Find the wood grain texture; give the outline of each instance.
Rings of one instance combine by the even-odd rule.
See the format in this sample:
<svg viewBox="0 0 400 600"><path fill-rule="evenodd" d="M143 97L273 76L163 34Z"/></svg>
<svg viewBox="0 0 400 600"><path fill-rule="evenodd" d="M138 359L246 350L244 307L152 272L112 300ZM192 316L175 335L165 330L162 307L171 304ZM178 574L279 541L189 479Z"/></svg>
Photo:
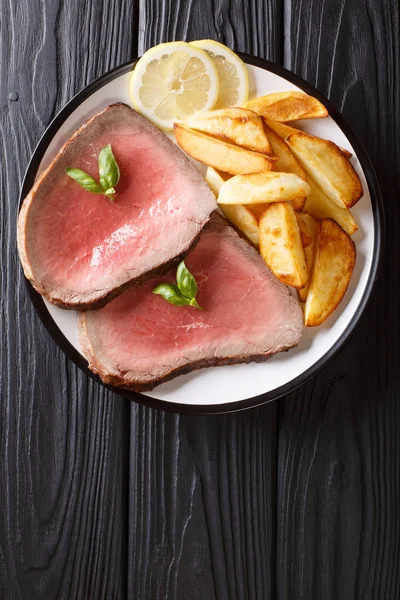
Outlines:
<svg viewBox="0 0 400 600"><path fill-rule="evenodd" d="M276 463L276 433L275 404L268 409L258 409L237 415L214 417L184 417L133 406L131 418L131 466L130 470L128 592L129 598L166 600L190 598L196 600L259 598L271 598L274 586L274 524Z"/></svg>
<svg viewBox="0 0 400 600"><path fill-rule="evenodd" d="M93 79L117 64L131 58L133 3L121 0L84 3L78 1L0 0L0 144L1 246L0 332L1 336L0 381L0 598L7 600L69 598L123 598L126 592L126 479L129 439L129 406L87 378L70 363L48 336L30 304L17 256L15 239L19 189L30 155L44 130L59 109L78 91ZM9 100L9 93L18 94L18 100Z"/></svg>
<svg viewBox="0 0 400 600"><path fill-rule="evenodd" d="M137 600L172 600L189 598L195 600L272 598L274 586L276 427L277 404L272 404L260 410L224 417L189 417L165 414L141 407L131 406L131 438L129 524L128 596ZM156 43L178 39L188 40L212 37L240 51L258 54L276 60L280 57L280 41L281 12L279 2L250 2L243 0L236 2L203 0L171 2L141 0L139 16L139 55Z"/></svg>
<svg viewBox="0 0 400 600"><path fill-rule="evenodd" d="M278 62L282 60L282 7L281 0L237 0L233 2L226 0L139 0L139 35L138 42L139 54L159 42L178 40L191 41L197 39L214 39L223 43L235 50L263 57Z"/></svg>
<svg viewBox="0 0 400 600"><path fill-rule="evenodd" d="M399 6L396 0L323 0L235 0L99 0L93 3L76 0L0 0L0 171L2 268L0 272L0 599L15 600L30 598L169 600L373 598L388 600L400 598L399 555L400 456L399 293L399 177ZM183 417L125 403L85 377L61 354L40 324L28 299L15 250L15 223L20 182L33 148L50 120L74 93L100 74L160 41L212 37L240 50L285 63L329 96L351 121L367 147L377 169L387 210L387 252L379 288L350 343L321 375L285 399L246 413L221 417ZM10 92L18 93L18 101L9 100Z"/></svg>
<svg viewBox="0 0 400 600"><path fill-rule="evenodd" d="M397 74L400 68L399 5L396 1L355 1L327 2L292 0L285 3L285 61L287 66L302 76L324 93L343 111L363 141L376 167L386 211L386 254L378 288L353 337L337 359L316 378L279 405L277 565L277 598L400 598L400 535L400 458L399 453L400 404L399 347L400 321L398 309L400 256L398 228L400 217L399 203L400 123L399 112L400 86Z"/></svg>

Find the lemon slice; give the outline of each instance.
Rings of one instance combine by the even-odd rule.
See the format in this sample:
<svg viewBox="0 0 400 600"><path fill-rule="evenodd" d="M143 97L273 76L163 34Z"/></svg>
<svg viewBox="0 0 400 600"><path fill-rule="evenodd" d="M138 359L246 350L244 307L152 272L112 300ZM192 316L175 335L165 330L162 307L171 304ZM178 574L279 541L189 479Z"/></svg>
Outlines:
<svg viewBox="0 0 400 600"><path fill-rule="evenodd" d="M198 40L190 43L190 45L203 50L210 56L216 67L219 78L219 96L217 102L214 107L215 109L224 108L232 106L240 106L248 99L249 87L247 70L244 63L234 52L224 45L213 40Z"/></svg>
<svg viewBox="0 0 400 600"><path fill-rule="evenodd" d="M219 95L219 84L217 70L207 53L202 50L184 42L172 42L158 45L148 50L137 63L130 80L130 96L135 109L161 128L168 130L172 130L174 122L181 122L196 111L212 109Z"/></svg>

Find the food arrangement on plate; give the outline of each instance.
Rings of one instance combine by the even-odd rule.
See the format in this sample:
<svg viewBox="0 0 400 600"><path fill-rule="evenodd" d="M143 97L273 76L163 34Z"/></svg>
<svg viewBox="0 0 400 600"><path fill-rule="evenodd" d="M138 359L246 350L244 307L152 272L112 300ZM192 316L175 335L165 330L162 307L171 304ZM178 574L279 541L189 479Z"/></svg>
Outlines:
<svg viewBox="0 0 400 600"><path fill-rule="evenodd" d="M39 294L61 308L78 310L81 347L91 369L106 383L137 391L146 391L180 374L208 366L262 361L299 343L304 328L322 325L343 300L355 265L356 249L351 237L358 229L350 209L363 196L362 184L350 161L352 153L330 141L300 130L295 120L327 118L328 111L315 97L296 91L273 93L249 99L247 67L230 49L208 39L190 43L176 42L153 47L137 63L130 79L129 90L134 108L115 102L83 124L60 150L57 156L39 177L22 205L18 225L18 247L25 274ZM172 131L177 145L161 130ZM204 178L197 162L207 167Z"/></svg>

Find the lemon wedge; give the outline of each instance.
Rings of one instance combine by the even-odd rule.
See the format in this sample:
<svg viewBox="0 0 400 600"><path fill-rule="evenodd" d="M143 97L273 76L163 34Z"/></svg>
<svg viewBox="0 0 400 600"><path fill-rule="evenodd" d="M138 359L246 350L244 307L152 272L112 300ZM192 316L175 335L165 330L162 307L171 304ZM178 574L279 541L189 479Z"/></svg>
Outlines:
<svg viewBox="0 0 400 600"><path fill-rule="evenodd" d="M248 99L249 87L247 70L244 63L234 52L224 45L213 40L207 40L190 41L190 45L203 50L209 55L216 67L219 78L219 96L214 108L216 109L234 106L240 106Z"/></svg>
<svg viewBox="0 0 400 600"><path fill-rule="evenodd" d="M129 90L134 108L158 126L166 130L172 130L174 122L181 122L197 111L208 110L212 109L219 95L219 83L217 70L209 56L201 49L184 42L171 42L158 45L148 50L137 63L131 75Z"/></svg>

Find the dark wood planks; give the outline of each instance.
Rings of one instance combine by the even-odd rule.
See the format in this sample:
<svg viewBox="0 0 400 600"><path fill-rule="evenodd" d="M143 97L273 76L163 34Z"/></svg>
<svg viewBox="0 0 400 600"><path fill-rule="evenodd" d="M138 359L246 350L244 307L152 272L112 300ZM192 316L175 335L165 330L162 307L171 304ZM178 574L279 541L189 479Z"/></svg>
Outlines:
<svg viewBox="0 0 400 600"><path fill-rule="evenodd" d="M19 189L30 156L44 129L62 106L86 84L110 68L130 58L135 43L132 1L119 0L94 2L22 0L16 3L2 0L0 24L0 170L1 220L0 330L1 334L0 380L0 597L5 600L69 598L124 598L126 591L126 519L129 419L129 406L87 378L70 363L45 332L29 301L16 252L15 231ZM9 100L12 92L18 93L18 101Z"/></svg>
<svg viewBox="0 0 400 600"><path fill-rule="evenodd" d="M15 219L19 186L30 155L45 126L67 100L93 78L136 53L138 8L131 0L85 3L74 0L2 2L0 25L0 176L1 214L0 333L0 598L123 598L167 600L177 598L399 598L399 564L399 315L398 169L399 157L399 8L395 0L342 1L286 0L284 7L273 1L141 1L140 7L139 50L163 40L213 37L235 48L279 61L283 58L281 28L284 9L285 64L306 78L342 108L367 146L377 168L388 210L387 253L381 287L351 342L331 366L302 389L278 403L246 413L224 417L179 417L132 405L130 412L130 462L128 466L129 406L83 376L69 363L48 337L28 301L15 253ZM17 91L19 100L10 102L8 94Z"/></svg>
<svg viewBox="0 0 400 600"><path fill-rule="evenodd" d="M381 184L387 219L386 254L378 289L353 338L337 359L316 378L279 405L278 517L277 536L277 598L400 598L399 538L400 472L399 438L400 420L400 350L399 285L400 253L398 227L400 212L397 200L400 190L398 175L400 160L400 120L397 108L400 100L400 87L397 75L400 69L399 4L395 0L386 2L346 0L341 3L292 0L285 3L285 61L287 66L305 78L333 100L348 118L360 136L372 158Z"/></svg>
<svg viewBox="0 0 400 600"><path fill-rule="evenodd" d="M131 450L130 467L128 595L136 600L167 600L191 598L200 600L257 598L262 599L273 597L274 579L276 448L276 424L277 404L271 404L265 408L236 415L216 417L188 417L161 413L132 404L131 415ZM238 50L265 56L274 60L280 60L280 6L278 2L217 1L163 2L143 0L140 4L139 39L139 54L156 43L178 39L188 40L212 37Z"/></svg>
<svg viewBox="0 0 400 600"><path fill-rule="evenodd" d="M130 474L128 591L129 598L166 600L175 599L271 598L274 582L274 544L276 453L276 424L275 411L272 404L269 409L254 410L238 415L215 417L185 417L132 406L131 422L131 470Z"/></svg>
<svg viewBox="0 0 400 600"><path fill-rule="evenodd" d="M161 0L139 0L139 36L138 40L139 54L157 43L176 40L190 41L198 39L215 39L238 51L254 54L277 62L281 62L283 45L282 34L282 0L251 0L237 0L233 2L226 0Z"/></svg>

